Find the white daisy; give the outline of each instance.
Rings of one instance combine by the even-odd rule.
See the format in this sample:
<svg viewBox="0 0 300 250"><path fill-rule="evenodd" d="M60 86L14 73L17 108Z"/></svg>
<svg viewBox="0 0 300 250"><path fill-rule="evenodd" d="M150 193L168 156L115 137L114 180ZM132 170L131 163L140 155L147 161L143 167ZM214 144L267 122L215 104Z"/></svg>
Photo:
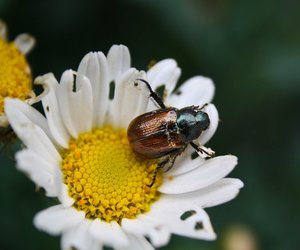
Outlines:
<svg viewBox="0 0 300 250"><path fill-rule="evenodd" d="M141 159L131 152L126 135L126 129L130 121L137 116L154 108L147 87L135 79L142 78L150 82L154 89L165 84L165 103L179 108L190 105L200 105L210 102L214 94L214 85L210 79L199 76L193 78L184 83L174 95L173 91L181 72L173 58L158 62L147 73L130 67L130 55L127 47L114 45L106 56L101 52L87 54L82 60L76 73L70 70L64 71L59 84L52 74L47 74L36 79L36 83L43 84L47 92L42 98L42 102L46 117L28 105L19 100L7 98L5 102L5 110L10 123L14 130L26 147L16 155L18 169L26 173L32 181L45 190L47 196L58 198L60 204L39 212L34 219L34 223L37 228L53 235L61 235L61 249L74 248L82 250L102 249L104 245L117 249L153 249L167 244L172 233L193 238L211 240L216 238L208 216L204 209L232 200L238 193L243 184L239 179L224 178L237 165L237 158L231 155L219 156L206 160L199 157L193 160L191 157L192 149L188 147L177 159L173 168L165 173L160 172L152 188L147 186L151 180L158 161ZM210 127L200 136L199 140L203 145L212 137L218 125L218 114L214 105L210 104L205 107L211 121ZM112 97L110 90L111 82L115 83L115 90Z"/></svg>
<svg viewBox="0 0 300 250"><path fill-rule="evenodd" d="M16 37L13 42L7 42L7 27L5 23L0 20L0 130L0 134L5 131L4 128L8 127L8 122L6 117L4 113L4 98L9 97L18 98L24 101L31 102L32 94L32 79L30 69L25 57L26 54L34 47L35 41L33 37L28 34L21 34Z"/></svg>

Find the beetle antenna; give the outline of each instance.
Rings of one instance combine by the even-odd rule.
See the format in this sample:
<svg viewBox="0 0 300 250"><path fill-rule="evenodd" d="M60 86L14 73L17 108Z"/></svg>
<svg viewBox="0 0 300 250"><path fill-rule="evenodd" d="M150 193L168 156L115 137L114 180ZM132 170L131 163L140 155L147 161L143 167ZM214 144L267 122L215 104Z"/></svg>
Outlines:
<svg viewBox="0 0 300 250"><path fill-rule="evenodd" d="M156 103L161 107L159 108L166 108L166 107L162 100L152 89L150 85L146 80L142 79L135 79L145 83L148 88L150 92L150 97L152 97Z"/></svg>

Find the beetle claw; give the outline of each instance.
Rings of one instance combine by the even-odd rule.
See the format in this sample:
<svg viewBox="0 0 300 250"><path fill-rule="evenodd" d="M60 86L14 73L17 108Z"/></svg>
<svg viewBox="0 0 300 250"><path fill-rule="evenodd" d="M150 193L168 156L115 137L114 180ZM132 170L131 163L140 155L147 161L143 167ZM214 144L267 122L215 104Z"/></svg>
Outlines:
<svg viewBox="0 0 300 250"><path fill-rule="evenodd" d="M198 145L193 142L190 142L190 145L195 149L199 156L205 159L214 157L215 155L215 151L214 151L210 148L206 148L206 147L202 145Z"/></svg>
<svg viewBox="0 0 300 250"><path fill-rule="evenodd" d="M215 156L215 150L214 152L211 148L207 148L203 146L200 146L199 149L201 150L197 151L199 155L203 158L208 159L206 158L211 158Z"/></svg>

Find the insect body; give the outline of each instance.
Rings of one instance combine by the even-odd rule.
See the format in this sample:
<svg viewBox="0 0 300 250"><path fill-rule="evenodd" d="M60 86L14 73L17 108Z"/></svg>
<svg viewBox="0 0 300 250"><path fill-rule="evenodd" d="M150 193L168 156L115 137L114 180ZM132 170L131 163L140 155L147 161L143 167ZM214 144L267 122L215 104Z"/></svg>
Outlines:
<svg viewBox="0 0 300 250"><path fill-rule="evenodd" d="M172 167L177 156L181 154L189 144L199 152L206 155L208 157L212 157L215 152L197 145L192 141L199 137L201 133L209 127L210 121L208 114L204 112L197 106L192 106L179 109L172 107L167 108L161 99L151 88L148 82L142 79L138 79L146 84L150 91L150 95L157 103L161 108L141 115L132 120L128 127L127 132L129 142L133 150L138 155L150 159L161 158L161 161L156 169L154 173L153 179L149 186L154 184L157 173L159 169L167 165L166 172Z"/></svg>
<svg viewBox="0 0 300 250"><path fill-rule="evenodd" d="M173 108L165 108L146 113L135 118L129 125L127 134L131 145L134 152L139 155L148 158L159 158L171 154L176 154L181 153L190 142L198 138L203 130L207 129L210 123L208 115L204 112L200 111L196 111L198 107L188 107L180 110Z"/></svg>

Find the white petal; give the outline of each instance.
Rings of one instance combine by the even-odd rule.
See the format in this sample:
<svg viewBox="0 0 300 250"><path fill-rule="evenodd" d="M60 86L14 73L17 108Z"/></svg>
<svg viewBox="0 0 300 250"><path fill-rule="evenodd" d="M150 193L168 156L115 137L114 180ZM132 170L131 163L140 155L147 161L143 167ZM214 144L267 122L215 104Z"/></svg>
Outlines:
<svg viewBox="0 0 300 250"><path fill-rule="evenodd" d="M89 80L91 84L92 88L93 100L93 127L101 127L104 123L108 105L109 91L109 77L108 66L106 58L102 52L97 52L93 53L91 52L84 56L78 68L78 76L75 83L79 86L82 85L83 80L82 76L86 76Z"/></svg>
<svg viewBox="0 0 300 250"><path fill-rule="evenodd" d="M27 147L45 160L54 165L58 165L61 160L60 155L54 146L51 141L42 129L38 126L33 123L23 112L18 109L15 109L15 105L9 105L13 102L6 101L5 110L10 123L14 131L17 135Z"/></svg>
<svg viewBox="0 0 300 250"><path fill-rule="evenodd" d="M34 218L34 224L38 229L46 232L53 235L59 235L65 231L77 226L83 221L85 216L84 212L80 212L76 210L76 209L72 207L66 208L61 205L56 205L39 212Z"/></svg>
<svg viewBox="0 0 300 250"><path fill-rule="evenodd" d="M58 188L55 184L55 172L59 170L57 165L54 165L47 161L43 158L30 150L22 150L16 154L17 166L18 169L26 173L31 180L36 183L38 187L44 187L47 196L53 197L58 195Z"/></svg>
<svg viewBox="0 0 300 250"><path fill-rule="evenodd" d="M170 105L178 108L182 108L188 106L197 105L202 106L207 103L210 103L214 95L215 89L215 87L211 79L206 77L200 76L196 76L192 78L183 83L176 92L180 93L179 95L175 93L175 94L171 95L167 100Z"/></svg>
<svg viewBox="0 0 300 250"><path fill-rule="evenodd" d="M168 195L170 198L184 202L190 202L195 204L201 207L210 207L218 205L227 202L232 199L235 198L239 191L243 186L243 183L239 179L227 178L223 178L213 184L202 189L197 190L192 192L181 194L176 194Z"/></svg>
<svg viewBox="0 0 300 250"><path fill-rule="evenodd" d="M73 91L74 81L74 73L72 70L68 70L63 73L60 83L57 89L57 94L59 102L61 114L65 125L71 135L77 139L78 133L90 131L92 127L93 109L93 103L92 91L90 83L88 79L84 75L80 82L81 86L76 86L76 92Z"/></svg>
<svg viewBox="0 0 300 250"><path fill-rule="evenodd" d="M130 68L131 63L131 59L129 51L127 47L123 45L113 45L110 49L108 53L107 57L109 72L109 81L113 81L117 79L119 77L126 71Z"/></svg>
<svg viewBox="0 0 300 250"><path fill-rule="evenodd" d="M111 120L115 127L123 128L127 128L132 119L145 112L148 103L149 91L146 85L139 81L136 81L136 79L145 77L145 73L141 70L140 72L135 69L131 68L117 80L116 85L114 100L112 104L111 111Z"/></svg>
<svg viewBox="0 0 300 250"><path fill-rule="evenodd" d="M93 220L91 225L89 229L90 234L96 239L100 240L104 245L115 248L115 249L120 248L122 249L127 247L129 243L127 236L123 231L117 222L113 222L109 223L99 220L101 219L96 219L94 220Z"/></svg>
<svg viewBox="0 0 300 250"><path fill-rule="evenodd" d="M129 245L127 247L123 248L124 247L116 248L114 249L119 250L155 250L151 244L142 236L132 235L134 234L130 234L128 235L129 241Z"/></svg>
<svg viewBox="0 0 300 250"><path fill-rule="evenodd" d="M208 104L208 105L204 107L203 111L207 113L209 116L210 120L210 124L207 130L203 131L200 136L196 141L198 141L200 145L204 145L205 144L209 141L216 131L219 123L219 117L218 112L216 108L213 104Z"/></svg>
<svg viewBox="0 0 300 250"><path fill-rule="evenodd" d="M54 181L58 191L57 197L61 204L63 206L67 208L72 206L73 205L75 201L69 194L69 190L68 186L64 183L64 177L62 172L61 170L55 172ZM61 162L60 165L58 166L61 166ZM61 168L62 167L58 168L61 169Z"/></svg>
<svg viewBox="0 0 300 250"><path fill-rule="evenodd" d="M59 190L58 197L59 201L61 202L64 207L68 207L74 204L74 199L70 197L68 190L68 186L61 181L63 181L62 176L60 171L57 175L55 180Z"/></svg>
<svg viewBox="0 0 300 250"><path fill-rule="evenodd" d="M172 233L180 235L199 239L214 240L216 236L211 225L209 218L205 211L200 207L196 205L192 202L186 202L179 200L170 198L169 196L162 195L158 201L152 204L151 210L144 215L152 219L159 220L166 225L167 225ZM183 216L187 211L193 211L190 217L184 219ZM196 225L201 226L200 228L196 228Z"/></svg>
<svg viewBox="0 0 300 250"><path fill-rule="evenodd" d="M0 37L5 40L7 40L7 27L5 23L6 22L3 22L0 18Z"/></svg>
<svg viewBox="0 0 300 250"><path fill-rule="evenodd" d="M42 102L43 106L47 119L50 130L57 143L62 147L67 148L69 140L69 135L64 125L59 106L56 94L57 93L58 83L52 73L51 73L40 76L35 79L35 84L43 84L47 91L48 91L46 95L42 97Z"/></svg>
<svg viewBox="0 0 300 250"><path fill-rule="evenodd" d="M40 127L47 135L50 139L53 139L46 119L43 115L31 106L20 100L19 99L5 98L5 107L7 106L11 106L10 110L17 113L21 112L22 113L28 118L28 120Z"/></svg>
<svg viewBox="0 0 300 250"><path fill-rule="evenodd" d="M195 169L184 174L170 177L167 171L165 175L164 181L162 185L159 189L160 192L170 194L177 194L189 192L197 190L205 187L210 185L224 177L233 170L237 163L237 158L232 155L226 155L224 156L219 156L208 160L203 164L199 167Z"/></svg>
<svg viewBox="0 0 300 250"><path fill-rule="evenodd" d="M165 93L167 96L171 94L175 87L178 79L180 77L181 71L179 67L177 65L176 61L172 59L167 59L160 61L157 63L152 67L150 69L147 73L147 77L150 84L154 91L155 89L163 85L165 85Z"/></svg>
<svg viewBox="0 0 300 250"><path fill-rule="evenodd" d="M64 250L68 250L74 248L80 250L101 250L102 248L102 244L100 240L98 239L94 239L89 232L89 229L91 225L92 221L90 220L85 219L85 220L81 222L78 226L71 229L66 232L62 235L61 244L61 248Z"/></svg>
<svg viewBox="0 0 300 250"><path fill-rule="evenodd" d="M35 40L31 35L27 34L24 33L19 35L15 38L14 42L17 48L25 55L29 53L32 49L34 46L36 41Z"/></svg>
<svg viewBox="0 0 300 250"><path fill-rule="evenodd" d="M123 219L122 222L122 226L123 230L132 235L143 236L147 236L155 247L160 247L165 245L169 242L171 234L169 230L165 225L161 224L157 221L153 220L149 220L149 217L142 215L141 215L135 219Z"/></svg>

